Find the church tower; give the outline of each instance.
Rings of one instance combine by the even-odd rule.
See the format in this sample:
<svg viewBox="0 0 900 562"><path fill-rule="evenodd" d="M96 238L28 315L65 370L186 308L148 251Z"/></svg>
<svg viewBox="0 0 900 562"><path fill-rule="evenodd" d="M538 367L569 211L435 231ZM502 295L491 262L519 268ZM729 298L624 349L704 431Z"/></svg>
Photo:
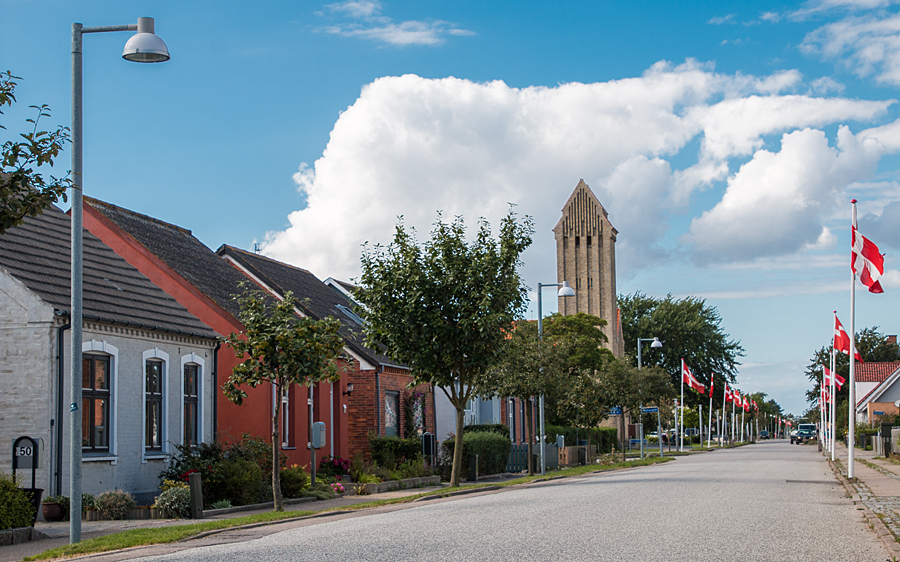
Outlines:
<svg viewBox="0 0 900 562"><path fill-rule="evenodd" d="M607 325L602 329L608 338L606 346L617 357L624 356L624 341L622 336L616 296L615 247L617 232L608 219L607 212L584 181L580 180L562 210L562 217L554 228L557 252L557 282L567 281L575 292L575 297L558 297L559 312L565 316L582 312L606 319Z"/></svg>

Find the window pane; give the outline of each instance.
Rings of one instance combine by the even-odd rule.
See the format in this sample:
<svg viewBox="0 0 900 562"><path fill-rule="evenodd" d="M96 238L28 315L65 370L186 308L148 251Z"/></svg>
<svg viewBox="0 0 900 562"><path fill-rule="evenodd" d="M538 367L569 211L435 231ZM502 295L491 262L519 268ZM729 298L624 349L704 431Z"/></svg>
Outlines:
<svg viewBox="0 0 900 562"><path fill-rule="evenodd" d="M82 398L82 447L90 447L90 434L91 420L90 407L91 401L87 398Z"/></svg>
<svg viewBox="0 0 900 562"><path fill-rule="evenodd" d="M198 369L196 365L186 365L184 372L184 394L187 396L197 396L197 377Z"/></svg>
<svg viewBox="0 0 900 562"><path fill-rule="evenodd" d="M109 386L108 368L109 363L106 359L94 358L93 362L94 364L94 388L108 390Z"/></svg>
<svg viewBox="0 0 900 562"><path fill-rule="evenodd" d="M108 431L107 422L108 418L107 403L107 399L94 399L94 409L93 414L94 426L93 430L94 440L93 446L96 448L104 448L108 447Z"/></svg>
<svg viewBox="0 0 900 562"><path fill-rule="evenodd" d="M160 448L161 438L160 424L161 418L161 404L156 401L148 401L147 406L147 421L146 448L152 449L156 449Z"/></svg>
<svg viewBox="0 0 900 562"><path fill-rule="evenodd" d="M197 443L197 408L195 403L187 402L185 404L184 413L185 417L184 422L184 445L193 445Z"/></svg>
<svg viewBox="0 0 900 562"><path fill-rule="evenodd" d="M84 357L82 361L82 388L88 389L92 388L91 379L91 369L92 361L90 357Z"/></svg>
<svg viewBox="0 0 900 562"><path fill-rule="evenodd" d="M161 371L162 363L154 361L148 361L146 367L146 392L156 394L161 393L161 379L162 375Z"/></svg>
<svg viewBox="0 0 900 562"><path fill-rule="evenodd" d="M399 394L394 392L387 392L385 398L385 436L397 436L399 433L398 413L399 415Z"/></svg>

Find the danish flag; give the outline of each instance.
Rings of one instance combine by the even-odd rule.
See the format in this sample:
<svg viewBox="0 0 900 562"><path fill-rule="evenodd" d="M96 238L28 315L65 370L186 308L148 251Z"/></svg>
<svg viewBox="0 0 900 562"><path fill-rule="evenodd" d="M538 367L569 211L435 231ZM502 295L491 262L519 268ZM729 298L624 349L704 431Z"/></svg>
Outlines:
<svg viewBox="0 0 900 562"><path fill-rule="evenodd" d="M832 377L834 378L835 385L839 390L846 381L846 380L836 373L831 372L827 367L823 367L824 371L824 381L826 386L830 386Z"/></svg>
<svg viewBox="0 0 900 562"><path fill-rule="evenodd" d="M689 368L682 359L682 374L683 382L687 384L692 388L701 394L705 394L706 389L691 373Z"/></svg>
<svg viewBox="0 0 900 562"><path fill-rule="evenodd" d="M859 233L857 227L855 207L852 218L852 249L851 266L854 273L859 274L860 281L873 293L884 293L878 279L884 274L884 259L876 245Z"/></svg>
<svg viewBox="0 0 900 562"><path fill-rule="evenodd" d="M833 348L838 351L848 355L850 354L850 338L839 320L835 313L835 326L833 340ZM855 351L854 357L856 361L863 362L863 361L857 350L853 350Z"/></svg>

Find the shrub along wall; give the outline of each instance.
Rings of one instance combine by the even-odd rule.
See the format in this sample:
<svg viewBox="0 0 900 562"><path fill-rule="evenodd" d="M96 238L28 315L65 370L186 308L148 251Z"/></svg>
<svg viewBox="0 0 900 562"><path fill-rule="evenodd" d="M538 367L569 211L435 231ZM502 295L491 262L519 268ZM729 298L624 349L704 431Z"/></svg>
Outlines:
<svg viewBox="0 0 900 562"><path fill-rule="evenodd" d="M490 432L499 434L508 438L510 438L510 427L504 424L474 424L464 427L464 433L473 432Z"/></svg>
<svg viewBox="0 0 900 562"><path fill-rule="evenodd" d="M414 460L420 457L422 453L422 443L420 438L416 436L405 439L393 436L387 437L378 436L371 434L369 438L369 445L372 458L376 465L389 469L393 469L406 460Z"/></svg>
<svg viewBox="0 0 900 562"><path fill-rule="evenodd" d="M463 462L466 463L469 455L479 455L479 474L497 474L505 471L511 448L511 441L509 437L492 431L466 431L463 437ZM455 439L449 438L441 444L444 451L445 457L449 459L453 458L455 447Z"/></svg>

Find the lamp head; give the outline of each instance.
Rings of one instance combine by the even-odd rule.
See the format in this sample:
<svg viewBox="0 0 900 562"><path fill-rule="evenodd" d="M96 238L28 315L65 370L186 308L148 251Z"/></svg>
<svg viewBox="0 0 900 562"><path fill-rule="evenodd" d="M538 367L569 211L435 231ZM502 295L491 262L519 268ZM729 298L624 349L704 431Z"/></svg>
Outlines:
<svg viewBox="0 0 900 562"><path fill-rule="evenodd" d="M570 297L575 296L575 292L569 285L567 281L562 281L561 287L558 292L558 297Z"/></svg>
<svg viewBox="0 0 900 562"><path fill-rule="evenodd" d="M659 348L663 347L663 345L658 338L659 337L654 337L653 341L650 346L652 348Z"/></svg>
<svg viewBox="0 0 900 562"><path fill-rule="evenodd" d="M154 18L142 17L138 19L138 26L137 33L128 40L126 44L122 55L124 59L134 62L150 63L167 61L171 58L163 40L154 33Z"/></svg>

